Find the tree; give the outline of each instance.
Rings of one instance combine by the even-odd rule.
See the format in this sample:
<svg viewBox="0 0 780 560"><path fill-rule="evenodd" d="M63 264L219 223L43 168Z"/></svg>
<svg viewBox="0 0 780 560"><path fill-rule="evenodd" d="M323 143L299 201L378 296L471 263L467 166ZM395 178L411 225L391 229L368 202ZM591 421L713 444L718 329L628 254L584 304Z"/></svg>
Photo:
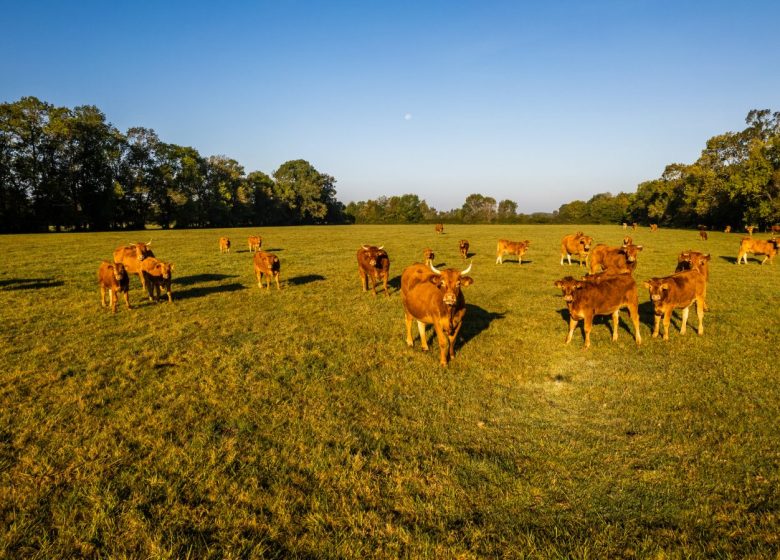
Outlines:
<svg viewBox="0 0 780 560"><path fill-rule="evenodd" d="M517 216L517 203L508 199L500 201L498 205L497 218L499 222L511 222L515 220Z"/></svg>
<svg viewBox="0 0 780 560"><path fill-rule="evenodd" d="M494 221L496 217L496 202L494 198L490 197L486 197L480 194L471 194L466 199L461 209L461 214L462 220L466 223L490 223Z"/></svg>
<svg viewBox="0 0 780 560"><path fill-rule="evenodd" d="M309 224L324 223L328 221L329 215L337 215L343 213L343 209L339 207L335 195L335 179L328 175L320 173L307 161L300 159L283 163L273 175L275 181L274 192L274 198L280 202L280 206L286 213L286 223Z"/></svg>

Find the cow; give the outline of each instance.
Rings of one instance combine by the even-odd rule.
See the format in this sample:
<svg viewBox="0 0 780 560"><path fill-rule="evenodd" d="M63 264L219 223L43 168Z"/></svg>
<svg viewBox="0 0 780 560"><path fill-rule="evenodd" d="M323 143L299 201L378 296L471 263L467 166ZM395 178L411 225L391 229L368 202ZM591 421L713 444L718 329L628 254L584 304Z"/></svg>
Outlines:
<svg viewBox="0 0 780 560"><path fill-rule="evenodd" d="M249 236L247 240L250 253L251 252L255 252L259 251L262 244L262 238L259 236Z"/></svg>
<svg viewBox="0 0 780 560"><path fill-rule="evenodd" d="M435 232L438 234L443 234L444 232L444 224L442 223L439 223L435 224Z"/></svg>
<svg viewBox="0 0 780 560"><path fill-rule="evenodd" d="M633 231L637 230L638 224L635 222L633 222L632 225L632 229Z"/></svg>
<svg viewBox="0 0 780 560"><path fill-rule="evenodd" d="M628 225L627 222L623 222L622 225L622 226L625 232L626 229L627 230Z"/></svg>
<svg viewBox="0 0 780 560"><path fill-rule="evenodd" d="M699 232L700 239L703 241L707 241L708 239L708 235L707 231L701 230Z"/></svg>
<svg viewBox="0 0 780 560"><path fill-rule="evenodd" d="M357 252L358 269L361 281L361 285L364 292L368 290L368 280L370 277L372 284L372 293L376 297L376 286L380 279L383 283L385 296L389 297L388 286L388 282L390 263L389 256L382 246L377 247L373 246L363 245Z"/></svg>
<svg viewBox="0 0 780 560"><path fill-rule="evenodd" d="M171 288L172 272L174 268L173 264L160 261L153 257L148 257L142 263L142 271L145 278L145 284L150 301L159 301L161 293L161 288L165 290L169 302L172 302L172 292Z"/></svg>
<svg viewBox="0 0 780 560"><path fill-rule="evenodd" d="M462 238L459 242L459 251L462 258L465 259L468 257L468 253L470 245L468 240Z"/></svg>
<svg viewBox="0 0 780 560"><path fill-rule="evenodd" d="M416 320L423 350L429 351L425 333L425 325L432 324L436 333L440 350L440 365L446 367L449 360L454 359L454 345L466 311L465 300L461 289L472 284L474 279L466 275L471 271L471 264L463 271L452 269L438 270L431 264L428 268L418 262L405 268L402 274L401 283L402 300L405 316L406 342L409 347L413 347L413 339L411 330L412 322Z"/></svg>
<svg viewBox="0 0 780 560"><path fill-rule="evenodd" d="M615 275L607 275L601 274L579 280L569 276L555 282L554 285L561 290L569 312L569 329L565 343L570 343L575 329L579 321L584 320L585 342L584 349L591 347L590 337L594 315L611 315L613 324L612 335L612 340L616 341L618 337L619 311L624 307L628 307L630 318L634 326L636 344L641 344L641 335L639 329L638 291L636 283L629 272Z"/></svg>
<svg viewBox="0 0 780 560"><path fill-rule="evenodd" d="M582 232L578 232L566 236L562 239L561 248L561 260L559 264L564 265L564 258L568 258L568 264L571 265L571 254L577 254L579 259L579 266L587 266L587 262L591 245L593 240L591 236L587 236Z"/></svg>
<svg viewBox="0 0 780 560"><path fill-rule="evenodd" d="M730 225L726 225L724 229L724 233L731 233L732 229Z"/></svg>
<svg viewBox="0 0 780 560"><path fill-rule="evenodd" d="M752 237L752 234L757 227L758 226L752 225L744 227L746 231L749 235L749 237Z"/></svg>
<svg viewBox="0 0 780 560"><path fill-rule="evenodd" d="M220 253L225 253L225 252L229 253L230 251L231 242L230 242L229 238L225 237L220 237L219 241L219 245Z"/></svg>
<svg viewBox="0 0 780 560"><path fill-rule="evenodd" d="M650 224L650 229L651 233L657 232L658 230L658 225L654 223Z"/></svg>
<svg viewBox="0 0 780 560"><path fill-rule="evenodd" d="M426 248L423 252L423 258L425 262L426 266L432 264L435 257L435 255L432 249L428 248Z"/></svg>
<svg viewBox="0 0 780 560"><path fill-rule="evenodd" d="M526 253L531 241L526 240L521 242L516 242L503 239L499 239L497 246L497 255L496 264L502 264L503 260L502 258L504 254L517 255L518 259L518 264L522 264L522 256Z"/></svg>
<svg viewBox="0 0 780 560"><path fill-rule="evenodd" d="M110 263L106 261L102 261L98 270L97 275L101 296L101 303L102 307L106 307L105 295L107 290L109 295L109 303L112 313L116 313L117 302L119 293L123 293L127 309L131 309L129 301L129 277L122 263Z"/></svg>
<svg viewBox="0 0 780 560"><path fill-rule="evenodd" d="M644 282L644 286L648 289L651 301L653 303L655 316L654 323L653 337L658 338L661 319L663 318L664 329L663 340L669 340L669 327L672 313L674 309L683 309L681 320L680 334L685 335L690 306L695 302L699 322L697 331L699 335L703 335L703 320L705 305L706 282L704 276L697 270L687 270L662 278L653 278Z"/></svg>
<svg viewBox="0 0 780 560"><path fill-rule="evenodd" d="M146 290L145 280L142 269L142 262L147 258L155 256L150 248L151 240L147 243L139 242L128 245L117 247L113 253L113 262L123 264L125 269L128 274L137 274L142 285L142 289Z"/></svg>
<svg viewBox="0 0 780 560"><path fill-rule="evenodd" d="M633 244L633 240L631 236L624 236L622 244L624 247Z"/></svg>
<svg viewBox="0 0 780 560"><path fill-rule="evenodd" d="M270 290L271 279L273 276L278 290L280 290L279 278L280 276L280 259L275 255L265 251L258 250L254 255L253 261L255 274L258 285L262 290L263 286L263 274L266 278L266 289Z"/></svg>
<svg viewBox="0 0 780 560"><path fill-rule="evenodd" d="M705 282L703 295L705 299L704 308L705 312L709 310L706 300L706 293L709 275L708 264L711 259L711 255L691 250L681 252L678 258L678 263L675 272L680 272L686 270L696 270L703 275Z"/></svg>
<svg viewBox="0 0 780 560"><path fill-rule="evenodd" d="M780 224L776 224L769 227L770 231L772 234L774 236L778 234L780 234Z"/></svg>
<svg viewBox="0 0 780 560"><path fill-rule="evenodd" d="M637 256L644 246L631 244L620 247L610 247L603 244L599 244L594 247L590 255L590 274L597 273L600 268L610 274L613 274L627 271L633 273L637 265Z"/></svg>
<svg viewBox="0 0 780 560"><path fill-rule="evenodd" d="M767 241L744 237L741 242L737 259L737 265L741 262L747 263L747 254L749 253L766 255L764 259L761 263L762 265L768 261L772 265L775 255L777 254L780 243L776 238L772 238Z"/></svg>

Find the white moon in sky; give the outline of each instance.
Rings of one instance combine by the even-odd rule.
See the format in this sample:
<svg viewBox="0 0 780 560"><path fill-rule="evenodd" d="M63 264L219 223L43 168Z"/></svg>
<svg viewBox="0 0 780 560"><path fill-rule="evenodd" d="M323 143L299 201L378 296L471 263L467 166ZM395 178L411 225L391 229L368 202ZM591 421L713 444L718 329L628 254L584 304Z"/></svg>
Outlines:
<svg viewBox="0 0 780 560"><path fill-rule="evenodd" d="M410 113L405 113L404 116L404 120L408 121L412 119L412 114Z"/></svg>

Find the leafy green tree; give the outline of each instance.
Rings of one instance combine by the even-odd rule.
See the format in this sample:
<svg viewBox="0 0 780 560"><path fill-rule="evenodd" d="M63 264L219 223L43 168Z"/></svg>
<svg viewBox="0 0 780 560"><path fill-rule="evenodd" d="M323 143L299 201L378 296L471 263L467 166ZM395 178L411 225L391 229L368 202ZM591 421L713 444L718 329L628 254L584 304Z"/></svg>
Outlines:
<svg viewBox="0 0 780 560"><path fill-rule="evenodd" d="M496 218L497 213L496 208L496 202L494 198L484 196L480 194L471 194L466 199L461 209L461 216L464 223L492 223Z"/></svg>
<svg viewBox="0 0 780 560"><path fill-rule="evenodd" d="M499 202L497 213L497 220L500 222L506 223L514 221L517 217L517 203L508 199L506 199Z"/></svg>
<svg viewBox="0 0 780 560"><path fill-rule="evenodd" d="M318 172L309 162L301 159L283 163L274 173L274 198L279 201L281 209L286 213L286 223L310 224L323 223L328 221L329 214L338 214L340 209L335 198L335 179L329 175Z"/></svg>

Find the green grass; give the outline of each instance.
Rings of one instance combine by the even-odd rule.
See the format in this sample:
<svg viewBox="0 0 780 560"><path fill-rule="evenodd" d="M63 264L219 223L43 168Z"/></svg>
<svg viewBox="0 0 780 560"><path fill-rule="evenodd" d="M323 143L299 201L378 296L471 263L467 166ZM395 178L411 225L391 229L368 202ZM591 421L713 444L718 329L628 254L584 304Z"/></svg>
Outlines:
<svg viewBox="0 0 780 560"><path fill-rule="evenodd" d="M780 326L780 264L735 266L740 234L712 233L706 243L693 231L640 229L633 238L645 246L635 276L638 281L672 273L681 249L702 249L712 254L704 337L679 334L679 312L668 342L651 338L652 313L645 288L640 288L643 346L636 346L624 311L618 341L611 342L608 317L596 321L590 351L584 351L581 329L566 347L567 315L554 281L579 269L558 264L562 236L581 228L600 242L619 244L625 232L618 226L447 226L442 236L427 225L277 228L15 236L0 236L0 558L110 557L115 558L472 558L775 558L780 550L780 394L776 356ZM465 267L457 252L460 238L470 239L475 284L464 290L469 307L454 360L447 369L438 366L438 352L406 347L398 278L404 266L418 260L428 245L436 251L436 264ZM120 306L115 316L101 307L94 273L117 245L151 236L157 258L174 262L174 304L143 302L138 278L131 279L133 311ZM362 243L384 244L391 258L391 298L360 292L355 253ZM282 291L257 289L245 237L256 230L282 260ZM496 239L532 240L523 264L494 265ZM216 242L223 233L233 240L233 253L221 256Z"/></svg>

